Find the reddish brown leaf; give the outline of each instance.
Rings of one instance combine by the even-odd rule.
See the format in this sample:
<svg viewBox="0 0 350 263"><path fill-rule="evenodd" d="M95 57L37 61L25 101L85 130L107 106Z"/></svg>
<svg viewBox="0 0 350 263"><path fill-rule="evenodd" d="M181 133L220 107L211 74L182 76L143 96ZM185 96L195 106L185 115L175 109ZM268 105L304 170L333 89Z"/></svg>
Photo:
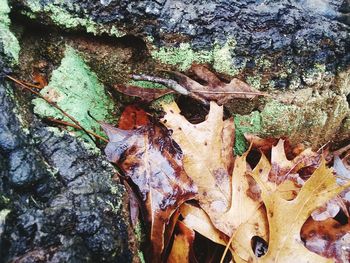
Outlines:
<svg viewBox="0 0 350 263"><path fill-rule="evenodd" d="M195 236L195 232L180 221L178 221L177 226L177 234L175 234L173 246L167 262L170 263L188 263L190 262L191 254L193 254L193 252L192 248Z"/></svg>
<svg viewBox="0 0 350 263"><path fill-rule="evenodd" d="M150 123L149 117L148 116L146 112L142 109L135 105L128 105L124 110L119 120L119 122L118 126L120 129L127 130L137 129Z"/></svg>
<svg viewBox="0 0 350 263"><path fill-rule="evenodd" d="M40 88L44 88L48 83L46 79L46 76L38 72L34 72L33 75L33 79L34 83L37 83Z"/></svg>
<svg viewBox="0 0 350 263"><path fill-rule="evenodd" d="M136 226L138 222L139 213L140 203L136 195L130 186L126 181L123 181L124 185L128 193L129 201L129 209L131 222L134 228Z"/></svg>
<svg viewBox="0 0 350 263"><path fill-rule="evenodd" d="M337 221L332 218L322 221L315 221L309 218L303 226L301 230L301 236L305 243L305 246L310 250L318 254L328 258L334 258L336 262L349 262L350 258L350 222L344 225L342 225Z"/></svg>
<svg viewBox="0 0 350 263"><path fill-rule="evenodd" d="M145 88L129 85L114 85L114 87L117 91L126 95L131 96L137 97L144 101L149 102L150 102L167 94L173 93L173 91L168 89L147 88Z"/></svg>
<svg viewBox="0 0 350 263"><path fill-rule="evenodd" d="M233 99L240 98L245 98L252 99L258 96L264 96L267 95L256 90L250 86L246 83L236 78L232 79L228 84L222 81L213 73L209 69L202 65L197 64L193 64L191 68L192 72L200 79L206 83L206 85L203 85L181 73L177 72L172 73L177 79L180 85L184 87L189 91L196 94L201 97L209 101L212 100L216 101L220 105L222 105Z"/></svg>
<svg viewBox="0 0 350 263"><path fill-rule="evenodd" d="M147 221L151 224L150 237L152 244L152 262L160 262L162 252L164 248L164 233L166 225L177 207L185 201L193 198L197 190L192 181L185 172L182 165L182 154L175 142L170 137L167 130L163 127L151 124L147 126L134 130L122 130L107 124L102 125L110 140L105 150L108 159L112 162L116 163L122 170L126 176L130 178L137 187L143 200L147 216Z"/></svg>

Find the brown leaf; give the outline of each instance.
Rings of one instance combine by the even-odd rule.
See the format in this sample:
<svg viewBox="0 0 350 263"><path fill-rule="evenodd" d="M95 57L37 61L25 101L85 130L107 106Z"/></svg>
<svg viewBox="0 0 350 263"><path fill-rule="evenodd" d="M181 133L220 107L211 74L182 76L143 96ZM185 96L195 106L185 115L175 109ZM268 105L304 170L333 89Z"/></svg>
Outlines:
<svg viewBox="0 0 350 263"><path fill-rule="evenodd" d="M139 217L139 213L140 203L136 195L130 186L125 180L123 183L127 191L129 200L129 209L131 222L133 227L136 227Z"/></svg>
<svg viewBox="0 0 350 263"><path fill-rule="evenodd" d="M135 105L128 105L124 110L120 117L118 125L118 128L125 130L130 130L139 128L146 125L150 123L150 121L147 113L142 109Z"/></svg>
<svg viewBox="0 0 350 263"><path fill-rule="evenodd" d="M169 94L173 93L173 91L169 89L146 88L145 88L129 85L123 85L117 84L119 85L114 85L114 87L117 91L126 95L131 96L137 97L144 101L149 102L150 102L163 96L167 94Z"/></svg>
<svg viewBox="0 0 350 263"><path fill-rule="evenodd" d="M195 196L196 188L185 172L182 165L182 154L174 142L169 136L167 130L160 126L154 125L150 125L134 130L122 130L107 124L102 125L110 140L105 150L108 159L112 162L116 163L122 170L126 176L130 178L137 187L144 203L147 214L147 221L151 223L150 237L152 244L153 262L160 262L162 252L164 248L164 233L166 225L177 207L187 200L191 199Z"/></svg>
<svg viewBox="0 0 350 263"><path fill-rule="evenodd" d="M350 258L350 223L349 218L347 224L342 225L337 221L332 218L329 218L323 221L315 221L309 218L303 226L301 230L301 237L305 242L305 246L310 250L318 254L328 258L334 258L338 263L345 262L349 262Z"/></svg>
<svg viewBox="0 0 350 263"><path fill-rule="evenodd" d="M219 105L223 105L229 101L238 98L245 98L252 99L258 96L264 96L267 95L256 90L250 86L246 83L236 78L232 79L228 84L222 81L213 73L209 69L202 65L193 64L191 69L196 76L203 81L206 82L206 85L202 85L196 81L179 72L174 72L173 74L177 79L180 85L184 86L188 90L207 100L212 100L216 101Z"/></svg>
<svg viewBox="0 0 350 263"><path fill-rule="evenodd" d="M183 223L180 221L178 221L177 226L177 234L175 234L173 245L169 256L167 262L170 263L188 263L190 262L191 254L192 249L195 236L195 232L189 228Z"/></svg>

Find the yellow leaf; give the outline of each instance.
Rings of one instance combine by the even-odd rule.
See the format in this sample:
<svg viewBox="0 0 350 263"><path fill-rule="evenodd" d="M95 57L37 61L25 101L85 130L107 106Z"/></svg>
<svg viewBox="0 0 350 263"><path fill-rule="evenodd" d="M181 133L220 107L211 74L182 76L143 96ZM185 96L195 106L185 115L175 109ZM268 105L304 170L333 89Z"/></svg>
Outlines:
<svg viewBox="0 0 350 263"><path fill-rule="evenodd" d="M339 193L350 184L340 186L336 183L336 179L331 169L326 168L324 159L322 160L321 165L306 182L295 199L289 201L284 199L279 191L271 191L269 184L256 174L252 173L252 175L258 183L262 192L262 198L267 210L267 214L269 223L269 230L270 234L268 252L256 261L261 262L313 262L321 263L326 262L332 262L332 260L322 257L306 249L300 237L301 228L307 219L314 210Z"/></svg>
<svg viewBox="0 0 350 263"><path fill-rule="evenodd" d="M210 110L208 115L206 121L198 124L192 124L185 119L180 113L179 107L175 103L163 105L166 114L162 120L165 125L173 131L172 137L180 146L184 154L183 163L185 171L191 178L198 188L198 198L200 205L209 216L215 226L224 233L231 235L233 231L230 227L222 223L222 214L228 210L231 204L231 181L228 173L229 165L227 158L232 155L232 147L230 150L227 146L233 143L230 141L223 142L223 138L227 138L227 132L232 134L234 129L232 120L223 121L223 107L211 101L210 106ZM231 140L235 139L232 136Z"/></svg>
<svg viewBox="0 0 350 263"><path fill-rule="evenodd" d="M234 235L235 231L241 226L237 236L233 236L233 242L232 246L242 258L247 259L252 256L251 243L252 236L260 236L267 240L268 230L265 212L261 207L260 192L253 192L257 189L254 179L248 174L246 158L248 153L236 158L232 174L232 179L227 171L231 172L230 163L231 163L233 134L234 128L232 120L223 121L223 109L211 101L209 113L205 122L197 124L191 124L180 114L176 104L167 105L163 107L166 113L163 121L166 126L173 131L172 137L180 146L184 154L184 168L186 172L198 188L198 198L200 206L207 213L192 219L194 223L190 223L191 214L187 216L186 224L191 224L192 229L195 229L193 224L199 224L198 228L205 224L201 223L204 217L209 216L210 220L216 228L228 236ZM210 238L207 233L204 235Z"/></svg>
<svg viewBox="0 0 350 263"><path fill-rule="evenodd" d="M228 241L228 237L215 228L207 214L200 208L194 206L186 203L183 203L180 208L180 212L184 219L183 222L186 226L192 229L216 243L226 246Z"/></svg>

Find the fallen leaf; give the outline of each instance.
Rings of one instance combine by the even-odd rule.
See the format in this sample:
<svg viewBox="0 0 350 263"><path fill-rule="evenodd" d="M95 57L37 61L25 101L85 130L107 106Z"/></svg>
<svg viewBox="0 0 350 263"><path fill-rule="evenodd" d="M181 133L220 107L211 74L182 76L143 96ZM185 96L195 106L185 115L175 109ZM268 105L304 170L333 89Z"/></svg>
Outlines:
<svg viewBox="0 0 350 263"><path fill-rule="evenodd" d="M148 218L147 221L151 224L150 237L152 244L152 262L161 262L161 255L164 248L164 234L166 225L177 207L185 201L193 198L196 192L196 188L193 184L192 180L188 177L182 165L182 155L175 143L169 136L168 131L163 127L156 125L150 125L133 130L122 130L107 124L101 124L109 138L109 142L105 150L108 160L112 162L116 163L122 170L126 176L130 178L137 187L144 203Z"/></svg>
<svg viewBox="0 0 350 263"><path fill-rule="evenodd" d="M288 179L294 181L297 185L301 185L305 182L299 177L298 171L306 167L312 167L315 169L318 167L321 155L313 151L309 148L305 150L298 155L292 160L287 159L284 147L284 140L279 140L278 144L272 148L271 153L271 170L269 176L269 180L277 184L280 184Z"/></svg>
<svg viewBox="0 0 350 263"><path fill-rule="evenodd" d="M177 226L177 234L175 234L172 249L168 258L167 262L170 263L189 263L190 261L191 256L191 252L195 236L195 232L189 228L183 223L180 221L178 221Z"/></svg>
<svg viewBox="0 0 350 263"><path fill-rule="evenodd" d="M141 108L135 105L129 105L127 106L126 106L123 112L120 117L118 124L118 128L125 130L137 129L150 123L150 120L147 113Z"/></svg>
<svg viewBox="0 0 350 263"><path fill-rule="evenodd" d="M226 152L228 148L224 145L232 143L229 141L223 141L223 131L226 123L230 122L233 126L232 120L223 121L223 108L219 106L214 102L210 102L210 110L208 115L206 121L198 124L191 124L181 115L176 103L166 104L163 107L166 114L162 120L167 127L172 130L172 138L178 143L182 150L184 155L183 162L185 171L191 178L198 188L198 198L200 205L209 216L216 227L226 234L231 235L233 231L232 226L223 223L221 216L230 208L231 202L231 181L228 172L227 162L223 160L225 156L225 160L230 153L232 155L232 148L228 154Z"/></svg>
<svg viewBox="0 0 350 263"><path fill-rule="evenodd" d="M209 69L202 65L194 64L191 67L191 71L202 81L206 82L206 85L202 85L196 81L179 72L172 72L180 85L184 87L189 91L196 94L201 97L209 101L214 100L220 105L224 104L231 100L238 98L245 98L252 99L258 96L264 96L267 95L256 90L250 86L246 83L234 77L228 84L222 81L213 73Z"/></svg>
<svg viewBox="0 0 350 263"><path fill-rule="evenodd" d="M188 227L216 243L225 246L227 245L229 239L226 235L215 228L207 214L200 208L186 203L183 203L180 208L180 212L183 218L183 223Z"/></svg>
<svg viewBox="0 0 350 263"><path fill-rule="evenodd" d="M339 157L340 156L335 156L334 159L334 163L333 167L338 177L338 183L342 183L348 181L346 180L350 180L350 170L348 170L345 166L343 162Z"/></svg>
<svg viewBox="0 0 350 263"><path fill-rule="evenodd" d="M139 217L139 213L140 203L136 195L130 186L125 180L123 183L127 191L129 200L129 209L131 222L133 227L136 227Z"/></svg>
<svg viewBox="0 0 350 263"><path fill-rule="evenodd" d="M170 94L175 92L169 89L146 88L139 87L137 86L127 85L123 85L117 84L119 85L114 85L114 87L117 91L126 95L131 96L137 97L144 101L149 102L150 102L163 96L167 94Z"/></svg>
<svg viewBox="0 0 350 263"><path fill-rule="evenodd" d="M301 232L301 237L305 242L305 246L310 250L324 257L330 258L334 258L336 262L349 262L350 258L350 222L348 218L348 223L343 225L334 219L333 218L329 218L323 221L315 221L311 218L309 218L302 227Z"/></svg>
<svg viewBox="0 0 350 263"><path fill-rule="evenodd" d="M242 250L250 246L252 236L260 235L267 239L268 230L264 211L260 209L261 205L260 193L256 187L256 183L247 172L246 152L242 157L237 157L235 161L231 179L227 171L232 169L223 159L228 159L232 153L232 147L228 152L226 144L232 145L230 141L234 138L233 135L229 136L223 136L226 127L233 131L233 122L230 120L223 121L223 109L211 101L209 114L204 122L197 124L191 124L184 117L179 114L179 110L175 104L168 105L164 106L165 114L163 121L167 127L173 131L172 137L180 146L184 154L184 167L187 173L198 187L198 196L199 204L209 217L213 225L220 231L229 236L235 235L235 231L243 224L246 224L241 229L240 235L236 237L233 247L239 248L243 258L248 254Z"/></svg>
<svg viewBox="0 0 350 263"><path fill-rule="evenodd" d="M251 149L256 149L262 152L266 155L270 155L272 147L273 148L279 142L279 138L261 138L253 134L244 134L245 139L251 144ZM284 138L280 138L284 140L284 147L286 156L289 158L295 157L305 150L304 145L302 144L298 144L294 146L292 146L289 140Z"/></svg>
<svg viewBox="0 0 350 263"><path fill-rule="evenodd" d="M303 225L313 211L338 194L347 187L349 187L350 183L342 186L337 184L331 169L326 168L325 162L323 159L320 165L305 183L295 199L289 201L282 198L279 192L271 192L268 185L257 175L252 172L252 175L260 187L262 199L266 207L269 225L269 230L270 236L268 250L265 255L257 259L257 262L324 262L332 262L332 260L327 259L316 254L306 249L300 237L300 232Z"/></svg>

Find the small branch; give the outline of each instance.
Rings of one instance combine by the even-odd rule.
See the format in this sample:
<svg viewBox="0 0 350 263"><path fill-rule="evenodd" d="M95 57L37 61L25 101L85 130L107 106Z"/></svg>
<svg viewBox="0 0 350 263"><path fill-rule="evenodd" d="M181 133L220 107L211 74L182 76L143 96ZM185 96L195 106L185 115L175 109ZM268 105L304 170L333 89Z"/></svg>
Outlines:
<svg viewBox="0 0 350 263"><path fill-rule="evenodd" d="M34 94L47 102L47 103L55 108L61 112L62 114L68 118L77 125L80 129L84 131L93 142L94 140L94 139L85 128L81 126L79 122L73 117L67 113L61 108L56 104L58 103L53 102L46 98L38 92L29 87L20 81L8 75L6 75L6 77L24 88Z"/></svg>
<svg viewBox="0 0 350 263"><path fill-rule="evenodd" d="M151 76L142 74L140 75L136 75L134 74L130 76L135 80L140 80L153 82L164 85L178 93L182 95L189 96L201 102L205 105L209 105L209 102L203 98L196 94L188 90L179 84L174 80L170 79L166 79L158 77Z"/></svg>
<svg viewBox="0 0 350 263"><path fill-rule="evenodd" d="M67 122L65 121L52 118L45 118L47 121L63 125L75 128L76 129L81 129L80 127L72 123ZM87 132L98 139L107 143L110 142L105 138L92 131L87 130Z"/></svg>
<svg viewBox="0 0 350 263"><path fill-rule="evenodd" d="M33 84L28 82L23 81L19 81L22 83L30 87L32 87L38 89L43 89L41 86Z"/></svg>
<svg viewBox="0 0 350 263"><path fill-rule="evenodd" d="M335 151L332 153L336 156L339 156L345 152L349 150L350 150L350 144L346 146L341 148L336 151Z"/></svg>
<svg viewBox="0 0 350 263"><path fill-rule="evenodd" d="M200 90L196 90L195 93L199 93L216 94L238 94L249 95L266 96L272 96L270 95L265 93L257 92L252 92L236 91L212 91Z"/></svg>

